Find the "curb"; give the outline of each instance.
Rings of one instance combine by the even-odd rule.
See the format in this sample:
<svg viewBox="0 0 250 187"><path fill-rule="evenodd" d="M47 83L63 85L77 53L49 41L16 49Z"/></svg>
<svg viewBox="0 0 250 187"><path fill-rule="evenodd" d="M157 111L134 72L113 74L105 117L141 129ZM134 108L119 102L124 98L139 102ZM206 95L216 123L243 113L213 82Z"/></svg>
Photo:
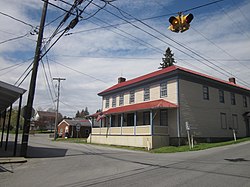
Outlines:
<svg viewBox="0 0 250 187"><path fill-rule="evenodd" d="M26 161L28 160L23 157L2 157L4 158L0 158L0 164L4 164L15 163L23 163L28 162Z"/></svg>

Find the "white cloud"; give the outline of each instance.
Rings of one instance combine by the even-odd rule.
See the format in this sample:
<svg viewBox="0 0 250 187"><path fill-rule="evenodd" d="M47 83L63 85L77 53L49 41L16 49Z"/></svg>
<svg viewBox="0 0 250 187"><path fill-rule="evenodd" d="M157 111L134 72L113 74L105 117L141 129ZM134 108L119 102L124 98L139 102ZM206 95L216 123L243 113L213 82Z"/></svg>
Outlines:
<svg viewBox="0 0 250 187"><path fill-rule="evenodd" d="M60 110L63 115L74 116L76 111L88 107L90 112L94 112L101 107L101 98L96 94L117 82L117 78L121 75L129 79L157 70L166 48L172 45L171 49L174 53L177 60L177 65L204 72L224 79L228 78L200 63L190 57L200 58L158 33L138 23L133 23L155 36L155 38L128 24L117 27L146 42L152 46L142 44L142 42L113 28L111 30L101 29L62 37L48 54L52 77L65 77L66 81L62 81ZM249 54L250 39L249 41L250 29L249 24L243 25L242 31L237 28L234 23L244 24L249 16L250 3L246 1L237 4L239 8L235 8L233 4L229 5L223 7L229 16L223 14L218 6L212 11L206 12L206 8L203 8L204 12L197 13L191 24L191 29L183 33L173 33L167 29L168 25L168 17L164 17L159 19L148 20L147 23L158 30L165 35L185 45L238 77L248 82L250 81L249 75L249 64L245 60L240 63L232 61L234 56L237 59L250 59ZM187 9L187 7L177 7L182 5L174 1L131 1L115 1L113 4L127 11L137 17L142 18L170 13L164 12L166 8L171 10L172 5L174 10L181 9L179 10ZM14 0L5 0L0 2L0 11L9 14L35 26L40 24L39 23L43 1L26 0L20 1ZM35 42L25 38L0 45L0 69L14 65L23 61L29 57L34 56L35 46ZM24 34L30 31L30 27L1 15L0 16L0 42L10 38ZM40 107L44 109L53 107L53 102L50 97L47 84L45 79L42 65L40 63L37 81L36 97L34 103L35 108ZM13 84L21 75L27 67L29 63L25 63L14 70L14 67L6 70L0 71L0 79ZM96 24L106 26L106 25L93 18L87 21L82 21L70 32L74 32L91 29L98 27ZM100 19L104 20L110 24L115 24L124 22L102 10L95 16ZM47 18L50 21L62 14L63 12L53 7L49 6ZM46 27L44 36L48 38L58 24L61 19L56 22ZM122 18L122 15L116 10L107 5L106 9L113 12ZM21 86L28 90L29 82L29 77ZM45 59L44 58L45 67L48 78L51 79L49 75L49 70ZM67 8L69 7L58 1L52 2L62 7ZM91 12L97 9L91 5L87 12ZM187 56L178 50L182 50L191 56ZM231 61L218 61L218 59L228 59ZM36 36L29 36L30 39L36 40ZM24 97L24 104L26 103L27 93ZM200 5L197 1L193 6ZM119 34L126 35L127 39ZM138 42L135 42L127 38L130 38ZM154 51L151 46L155 47ZM113 31L120 33L116 34ZM54 91L52 90L54 98Z"/></svg>

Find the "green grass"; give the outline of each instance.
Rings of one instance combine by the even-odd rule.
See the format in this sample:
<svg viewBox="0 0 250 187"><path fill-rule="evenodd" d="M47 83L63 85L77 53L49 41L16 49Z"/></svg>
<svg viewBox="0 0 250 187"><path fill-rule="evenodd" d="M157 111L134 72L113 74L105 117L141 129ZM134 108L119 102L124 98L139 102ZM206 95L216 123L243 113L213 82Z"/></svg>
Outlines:
<svg viewBox="0 0 250 187"><path fill-rule="evenodd" d="M243 139L239 139L235 142L236 141L230 141L214 143L201 143L196 145L195 144L193 149L190 149L188 145L178 146L179 147L173 146L169 146L153 149L149 151L151 153L172 153L181 152L196 151L203 150L216 147L224 146L228 145L235 144L247 141L250 141L250 138L241 138ZM101 146L118 148L123 149L139 151L144 151L148 152L147 150L146 148L136 147L125 146L113 145L98 144L90 143L94 145L99 145ZM67 138L69 139L61 138L57 138L56 141L66 142L73 143L87 143L87 139L85 138Z"/></svg>
<svg viewBox="0 0 250 187"><path fill-rule="evenodd" d="M243 139L239 139L235 142L236 141L230 141L214 143L202 143L195 145L194 144L194 148L190 150L189 146L185 145L186 146L173 147L175 146L168 146L155 149L154 149L149 152L156 153L170 153L181 152L194 151L203 150L216 147L224 146L228 145L235 144L247 141L250 141L250 138L241 138Z"/></svg>
<svg viewBox="0 0 250 187"><path fill-rule="evenodd" d="M87 143L87 139L85 138L66 138L68 139L62 138L57 138L56 141L66 142L71 143Z"/></svg>

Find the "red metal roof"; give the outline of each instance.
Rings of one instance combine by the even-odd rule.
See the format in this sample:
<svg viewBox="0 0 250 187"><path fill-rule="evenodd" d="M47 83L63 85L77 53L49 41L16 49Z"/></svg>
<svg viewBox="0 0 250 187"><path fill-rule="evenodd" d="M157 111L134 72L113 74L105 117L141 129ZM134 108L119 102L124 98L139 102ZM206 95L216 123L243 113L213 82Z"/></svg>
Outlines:
<svg viewBox="0 0 250 187"><path fill-rule="evenodd" d="M177 105L162 99L158 99L160 100L157 100L146 102L135 104L128 105L114 108L112 108L108 110L103 112L103 114L110 114L119 113L142 110L148 109L165 108L175 108L179 107Z"/></svg>
<svg viewBox="0 0 250 187"><path fill-rule="evenodd" d="M228 81L222 80L211 76L194 71L189 69L173 65L173 66L156 71L139 77L120 83L117 84L97 94L100 95L101 95L107 92L112 91L116 89L130 85L152 78L163 74L172 72L176 70L180 70L194 75L199 75L197 76L203 77L219 82L230 85L236 87L248 90L249 92L250 90L250 89L245 87L240 86L236 84L232 83Z"/></svg>

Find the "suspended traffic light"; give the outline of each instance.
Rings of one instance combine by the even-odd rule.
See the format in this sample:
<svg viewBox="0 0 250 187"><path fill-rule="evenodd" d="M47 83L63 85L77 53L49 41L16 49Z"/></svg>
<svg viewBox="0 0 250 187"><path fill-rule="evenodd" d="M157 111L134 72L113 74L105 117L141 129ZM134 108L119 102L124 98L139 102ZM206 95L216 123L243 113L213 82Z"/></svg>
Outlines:
<svg viewBox="0 0 250 187"><path fill-rule="evenodd" d="M190 23L193 19L194 18L193 14L183 15L180 13L179 14L177 17L172 16L169 18L170 26L169 25L168 29L174 32L183 32L189 29L190 25Z"/></svg>
<svg viewBox="0 0 250 187"><path fill-rule="evenodd" d="M169 18L170 26L167 28L174 32L177 32L177 34L180 30L180 26L181 20L180 22L180 17L178 16L176 17L172 16Z"/></svg>
<svg viewBox="0 0 250 187"><path fill-rule="evenodd" d="M181 23L182 22L181 24L182 26L181 32L183 32L189 29L190 25L190 23L193 19L194 18L193 14L187 14L189 15L184 15L186 16L182 15Z"/></svg>

